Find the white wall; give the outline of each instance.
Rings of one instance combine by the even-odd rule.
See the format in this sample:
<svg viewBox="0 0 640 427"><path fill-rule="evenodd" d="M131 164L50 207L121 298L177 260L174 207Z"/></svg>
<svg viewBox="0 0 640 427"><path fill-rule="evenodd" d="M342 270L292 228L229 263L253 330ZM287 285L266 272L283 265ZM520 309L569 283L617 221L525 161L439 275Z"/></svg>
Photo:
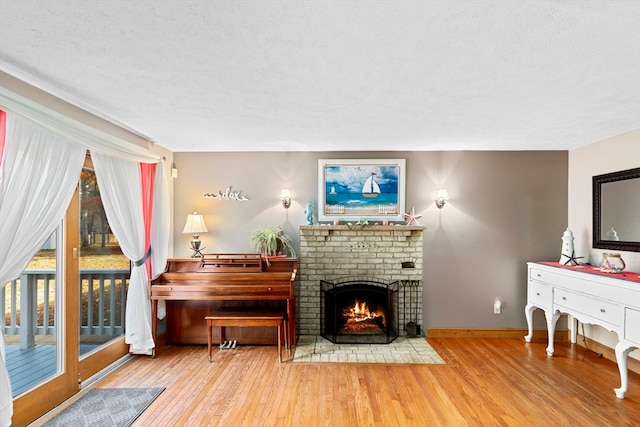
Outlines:
<svg viewBox="0 0 640 427"><path fill-rule="evenodd" d="M592 176L640 167L640 128L632 131L578 148L569 152L568 207L568 224L575 237L574 244L577 256L586 256L585 261L594 264L598 264L605 250L592 248ZM614 347L617 341L617 336L613 333L609 332L598 326L585 325L585 335L609 347ZM629 271L640 271L640 252L616 251L621 253ZM640 349L631 353L632 357L640 359Z"/></svg>

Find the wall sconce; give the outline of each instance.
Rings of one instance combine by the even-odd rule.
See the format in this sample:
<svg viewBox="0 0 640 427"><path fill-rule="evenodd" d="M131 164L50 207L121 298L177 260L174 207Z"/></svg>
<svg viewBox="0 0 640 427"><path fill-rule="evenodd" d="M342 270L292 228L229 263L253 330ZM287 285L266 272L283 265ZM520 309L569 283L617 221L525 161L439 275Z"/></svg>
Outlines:
<svg viewBox="0 0 640 427"><path fill-rule="evenodd" d="M440 209L442 209L449 197L448 193L446 189L439 189L436 196L435 201L436 206Z"/></svg>
<svg viewBox="0 0 640 427"><path fill-rule="evenodd" d="M291 195L289 190L287 189L282 189L281 192L280 199L284 208L287 209L291 206Z"/></svg>
<svg viewBox="0 0 640 427"><path fill-rule="evenodd" d="M191 257L193 258L202 257L202 252L200 251L206 248L200 248L201 241L199 239L199 233L204 233L208 232L202 215L198 214L194 210L194 213L188 215L184 229L182 234L192 234L193 239L191 241L191 248L194 252Z"/></svg>

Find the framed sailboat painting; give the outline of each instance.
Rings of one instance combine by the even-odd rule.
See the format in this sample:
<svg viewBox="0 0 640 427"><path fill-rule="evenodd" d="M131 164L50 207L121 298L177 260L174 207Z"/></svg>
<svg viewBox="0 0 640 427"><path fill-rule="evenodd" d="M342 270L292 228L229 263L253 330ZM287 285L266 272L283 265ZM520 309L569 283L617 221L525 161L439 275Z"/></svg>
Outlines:
<svg viewBox="0 0 640 427"><path fill-rule="evenodd" d="M318 221L403 221L403 215L405 211L405 159L318 159Z"/></svg>

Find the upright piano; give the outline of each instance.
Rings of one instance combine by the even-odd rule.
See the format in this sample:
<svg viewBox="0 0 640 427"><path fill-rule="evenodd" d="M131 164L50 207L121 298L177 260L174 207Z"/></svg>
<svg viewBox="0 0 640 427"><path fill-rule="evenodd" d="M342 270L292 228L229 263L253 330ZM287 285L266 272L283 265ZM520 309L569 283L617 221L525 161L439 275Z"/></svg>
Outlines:
<svg viewBox="0 0 640 427"><path fill-rule="evenodd" d="M202 258L188 258L168 259L165 272L149 283L149 296L152 303L152 330L155 343L157 336L157 322L158 301L166 300L167 310L166 331L168 344L207 344L207 330L204 317L214 310L222 306L263 307L279 307L286 308L289 329L288 335L292 340L291 346L296 343L296 334L294 285L297 269L297 259L280 257L269 258L268 262L259 254L204 254ZM227 336L242 343L255 344L269 344L277 342L274 328L227 328Z"/></svg>

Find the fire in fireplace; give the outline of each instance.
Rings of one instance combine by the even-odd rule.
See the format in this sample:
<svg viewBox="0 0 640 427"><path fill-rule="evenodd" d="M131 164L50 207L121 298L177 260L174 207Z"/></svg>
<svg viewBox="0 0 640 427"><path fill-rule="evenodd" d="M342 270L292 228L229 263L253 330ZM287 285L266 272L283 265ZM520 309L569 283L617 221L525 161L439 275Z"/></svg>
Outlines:
<svg viewBox="0 0 640 427"><path fill-rule="evenodd" d="M343 280L336 282L323 281L321 283L321 335L334 343L389 343L398 337L398 282L386 283L374 280Z"/></svg>
<svg viewBox="0 0 640 427"><path fill-rule="evenodd" d="M380 307L375 310L370 310L366 302L361 302L356 299L355 303L351 306L344 309L342 313L343 320L345 321L343 329L344 333L377 333L385 331L385 320L386 314L384 309Z"/></svg>

